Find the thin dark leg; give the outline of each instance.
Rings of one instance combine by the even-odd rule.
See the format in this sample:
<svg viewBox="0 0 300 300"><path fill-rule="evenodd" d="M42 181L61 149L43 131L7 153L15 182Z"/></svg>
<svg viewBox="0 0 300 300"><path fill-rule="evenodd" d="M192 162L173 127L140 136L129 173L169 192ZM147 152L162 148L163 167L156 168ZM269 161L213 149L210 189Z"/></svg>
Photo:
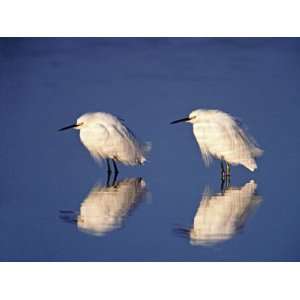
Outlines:
<svg viewBox="0 0 300 300"><path fill-rule="evenodd" d="M106 159L107 165L107 178L106 185L108 188L110 181L111 173L112 173L109 161L109 159Z"/></svg>
<svg viewBox="0 0 300 300"><path fill-rule="evenodd" d="M224 163L222 159L221 162L221 180L223 181L225 178L225 176L226 172L225 174Z"/></svg>
<svg viewBox="0 0 300 300"><path fill-rule="evenodd" d="M223 178L221 178L221 193L223 194L225 190L224 191L224 187L225 179Z"/></svg>
<svg viewBox="0 0 300 300"><path fill-rule="evenodd" d="M226 177L226 188L229 188L231 185L231 180L230 175Z"/></svg>
<svg viewBox="0 0 300 300"><path fill-rule="evenodd" d="M113 179L112 186L115 185L116 180L119 172L117 166L116 162L112 159L114 168L114 178Z"/></svg>
<svg viewBox="0 0 300 300"><path fill-rule="evenodd" d="M116 182L118 175L117 173L114 173L114 176L112 181L111 186L116 187Z"/></svg>
<svg viewBox="0 0 300 300"><path fill-rule="evenodd" d="M230 188L231 185L231 181L230 176L225 176L225 178L222 178L221 181L221 193L224 194L227 189Z"/></svg>
<svg viewBox="0 0 300 300"><path fill-rule="evenodd" d="M107 165L107 173L111 174L112 170L111 172L110 162L109 164L109 159L106 159Z"/></svg>
<svg viewBox="0 0 300 300"><path fill-rule="evenodd" d="M119 172L117 166L117 165L114 159L112 159L113 164L115 173L116 174L120 173Z"/></svg>

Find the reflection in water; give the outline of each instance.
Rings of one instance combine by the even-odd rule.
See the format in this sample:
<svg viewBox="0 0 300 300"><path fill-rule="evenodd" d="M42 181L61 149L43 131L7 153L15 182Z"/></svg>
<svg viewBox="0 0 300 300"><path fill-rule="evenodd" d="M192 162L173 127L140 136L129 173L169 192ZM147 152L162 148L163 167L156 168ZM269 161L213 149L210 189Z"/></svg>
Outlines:
<svg viewBox="0 0 300 300"><path fill-rule="evenodd" d="M239 188L235 187L229 187L222 193L212 194L211 196L206 188L195 216L193 226L189 231L190 241L192 245L212 245L231 239L244 225L248 217L255 207L263 200L257 195L255 193L257 185L252 179L250 182Z"/></svg>
<svg viewBox="0 0 300 300"><path fill-rule="evenodd" d="M146 184L142 178L130 178L132 179L127 179L117 182L112 186L103 186L95 185L82 203L80 209L80 213L74 220L77 224L78 229L87 233L99 236L103 235L113 230L121 227L124 219L136 205L147 193ZM62 219L70 221L70 212L65 211Z"/></svg>

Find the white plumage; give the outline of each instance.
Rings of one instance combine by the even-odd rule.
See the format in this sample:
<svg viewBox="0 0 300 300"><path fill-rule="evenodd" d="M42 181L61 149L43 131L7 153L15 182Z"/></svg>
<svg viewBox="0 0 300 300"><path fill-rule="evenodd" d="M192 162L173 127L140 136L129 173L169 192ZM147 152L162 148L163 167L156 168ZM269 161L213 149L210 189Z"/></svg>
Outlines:
<svg viewBox="0 0 300 300"><path fill-rule="evenodd" d="M252 180L240 188L229 187L224 193L218 193L211 196L207 188L204 193L198 209L195 215L193 226L189 232L191 244L196 245L210 245L230 239L243 227L249 215L253 210L261 201L261 197L257 196L255 193L257 186L255 182Z"/></svg>
<svg viewBox="0 0 300 300"><path fill-rule="evenodd" d="M127 165L132 165L143 164L146 160L146 155L151 147L149 143L145 144L139 141L130 129L126 127L122 120L111 114L102 112L96 112L92 113L87 113L78 118L76 124L59 129L64 130L69 128L73 128L80 130L80 140L96 160L107 159L112 159L113 161L117 161Z"/></svg>
<svg viewBox="0 0 300 300"><path fill-rule="evenodd" d="M171 124L185 121L193 124L193 132L201 151L202 156L206 165L209 165L213 157L225 161L230 164L235 165L241 164L253 172L257 167L255 158L262 155L263 151L259 148L257 146L253 138L247 135L244 129L239 125L238 121L227 113L217 110L205 110L199 109L194 111L186 118L172 122Z"/></svg>
<svg viewBox="0 0 300 300"><path fill-rule="evenodd" d="M80 130L80 139L95 159L104 159L108 158L113 159L127 165L143 164L146 160L146 153L149 149L148 145L139 142L131 130L128 129L120 119L110 114L101 112L95 113L86 113L77 120L77 124L83 124L78 127Z"/></svg>

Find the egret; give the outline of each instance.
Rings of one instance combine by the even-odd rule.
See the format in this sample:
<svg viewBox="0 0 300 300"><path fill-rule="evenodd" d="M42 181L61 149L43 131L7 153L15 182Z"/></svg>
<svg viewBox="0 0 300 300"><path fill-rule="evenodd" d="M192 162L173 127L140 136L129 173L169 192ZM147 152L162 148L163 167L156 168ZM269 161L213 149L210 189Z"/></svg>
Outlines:
<svg viewBox="0 0 300 300"><path fill-rule="evenodd" d="M188 229L180 229L179 231L189 236L191 245L211 246L221 242L223 242L232 238L244 227L248 218L257 207L262 202L262 198L256 194L257 184L252 180L241 187L230 187L221 193L212 194L209 192L209 188L206 188L200 201L199 206L195 215L192 228Z"/></svg>
<svg viewBox="0 0 300 300"><path fill-rule="evenodd" d="M150 150L151 146L150 143L143 143L139 141L130 129L125 125L123 120L111 114L103 112L96 112L92 113L88 113L84 114L77 119L76 123L59 129L61 131L72 128L80 130L80 139L83 144L88 150L92 156L96 161L105 160L107 161L108 182L111 173L111 169L109 160L111 160L114 166L115 178L116 179L118 172L118 170L116 162L120 162L126 165L142 165L146 160L146 155Z"/></svg>
<svg viewBox="0 0 300 300"><path fill-rule="evenodd" d="M64 221L77 224L79 230L86 233L97 236L101 236L121 227L122 227L124 221L129 214L148 193L145 181L141 178L132 178L128 179L124 179L115 183L114 185L110 186L97 185L93 187L80 206L80 214L73 211L62 211L60 216Z"/></svg>
<svg viewBox="0 0 300 300"><path fill-rule="evenodd" d="M264 152L257 145L253 138L246 134L245 130L241 127L239 122L235 118L228 114L219 110L208 110L198 109L193 111L192 111L188 117L171 122L171 124L182 122L187 122L193 124L193 132L200 149L205 165L208 166L211 162L213 157L221 160L221 166L222 178L230 176L230 165L242 165L253 172L257 167L255 158L260 156ZM226 163L226 171L225 169L223 161Z"/></svg>

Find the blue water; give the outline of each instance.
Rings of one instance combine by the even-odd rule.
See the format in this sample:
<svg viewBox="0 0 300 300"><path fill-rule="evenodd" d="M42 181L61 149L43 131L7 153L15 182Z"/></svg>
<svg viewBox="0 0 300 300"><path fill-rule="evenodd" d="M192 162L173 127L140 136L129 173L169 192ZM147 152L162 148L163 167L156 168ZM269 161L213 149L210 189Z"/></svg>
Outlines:
<svg viewBox="0 0 300 300"><path fill-rule="evenodd" d="M0 261L296 261L300 260L300 245L299 155L300 43L300 39L205 39L201 38L111 39L106 38L84 39L51 38L45 39L4 39L0 40L0 109L1 142L0 163L1 167L0 200ZM258 162L258 170L252 173L242 167L232 167L231 187L220 191L220 177L219 162L214 162L210 168L205 168L190 125L185 124L169 125L170 121L184 117L195 108L218 108L240 118L265 152ZM71 124L82 114L90 111L105 111L121 116L135 133L144 140L152 142L153 149L148 163L142 167L119 166L120 172L117 185L107 191L105 166L99 168L79 141L78 131L57 132L58 128ZM93 230L80 227L79 220L82 205L96 188L96 198L110 209L110 203L105 195L109 194L115 206L125 201L121 213L114 211L115 220L104 230L105 224L94 224ZM197 242L190 237L196 215L200 223L205 221L207 226L214 226L219 217L225 225L218 230L213 239L201 238ZM204 211L205 201L218 206L218 213ZM135 184L127 186L126 200L120 187L126 179ZM242 191L248 183L256 186L253 192L245 196ZM81 216L87 227L91 221ZM221 231L230 226L230 234Z"/></svg>

